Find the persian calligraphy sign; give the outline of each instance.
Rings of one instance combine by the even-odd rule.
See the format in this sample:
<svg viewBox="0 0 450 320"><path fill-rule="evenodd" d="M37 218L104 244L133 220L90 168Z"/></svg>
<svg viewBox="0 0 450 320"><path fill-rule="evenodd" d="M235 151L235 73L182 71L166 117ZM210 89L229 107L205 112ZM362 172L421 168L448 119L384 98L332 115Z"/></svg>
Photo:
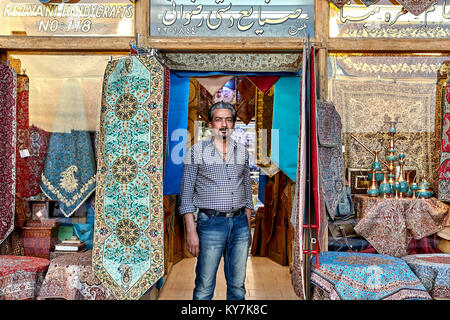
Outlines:
<svg viewBox="0 0 450 320"><path fill-rule="evenodd" d="M286 0L282 1L272 0L243 0L238 2L227 0L151 0L150 13L150 37L278 37L289 38L294 37L301 38L314 37L314 0Z"/></svg>

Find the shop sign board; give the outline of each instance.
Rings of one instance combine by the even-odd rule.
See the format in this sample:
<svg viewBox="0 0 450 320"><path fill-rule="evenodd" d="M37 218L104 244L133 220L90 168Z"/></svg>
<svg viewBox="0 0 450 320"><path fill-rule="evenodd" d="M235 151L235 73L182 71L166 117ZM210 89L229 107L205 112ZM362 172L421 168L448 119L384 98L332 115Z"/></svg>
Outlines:
<svg viewBox="0 0 450 320"><path fill-rule="evenodd" d="M134 36L134 31L135 7L133 2L126 0L0 0L0 35L53 36Z"/></svg>
<svg viewBox="0 0 450 320"><path fill-rule="evenodd" d="M314 0L242 0L238 1L224 0L150 0L150 37L181 37L185 38L206 37L257 37L298 38L314 37Z"/></svg>

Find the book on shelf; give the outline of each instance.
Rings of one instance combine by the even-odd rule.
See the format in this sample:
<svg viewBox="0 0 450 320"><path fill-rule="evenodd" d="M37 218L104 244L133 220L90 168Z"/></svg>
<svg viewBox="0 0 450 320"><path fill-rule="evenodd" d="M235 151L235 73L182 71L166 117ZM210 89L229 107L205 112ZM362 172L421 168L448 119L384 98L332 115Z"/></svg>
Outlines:
<svg viewBox="0 0 450 320"><path fill-rule="evenodd" d="M55 251L70 251L75 252L79 251L85 247L85 244L82 242L78 244L72 243L60 243L55 245Z"/></svg>

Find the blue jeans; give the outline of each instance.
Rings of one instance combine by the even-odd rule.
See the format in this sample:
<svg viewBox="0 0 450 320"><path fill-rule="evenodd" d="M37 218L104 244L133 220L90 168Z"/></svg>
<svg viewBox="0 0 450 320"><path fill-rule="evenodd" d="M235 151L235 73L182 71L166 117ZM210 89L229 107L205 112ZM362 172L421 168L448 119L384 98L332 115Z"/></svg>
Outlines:
<svg viewBox="0 0 450 320"><path fill-rule="evenodd" d="M216 275L222 254L224 257L224 271L227 284L227 300L244 300L246 291L244 285L246 273L246 268L248 256L250 232L246 215L244 211L239 215L229 218L218 216L209 216L200 211L197 220L197 230L199 238L200 246L199 254L197 258L195 286L193 294L193 300L211 300L213 296L216 283Z"/></svg>

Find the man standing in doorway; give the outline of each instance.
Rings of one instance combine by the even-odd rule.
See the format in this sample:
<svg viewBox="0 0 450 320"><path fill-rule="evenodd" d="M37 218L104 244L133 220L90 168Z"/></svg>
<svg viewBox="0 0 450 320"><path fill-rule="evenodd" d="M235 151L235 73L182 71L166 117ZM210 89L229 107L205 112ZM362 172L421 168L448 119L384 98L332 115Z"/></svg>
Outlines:
<svg viewBox="0 0 450 320"><path fill-rule="evenodd" d="M249 246L251 242L250 219L253 208L249 167L249 154L245 147L230 138L236 123L236 111L231 104L224 102L217 102L209 110L209 125L212 135L211 139L198 142L188 150L186 155L181 186L181 198L180 213L184 217L186 236L187 249L197 260L195 286L193 294L193 300L209 300L213 297L216 281L216 274L222 255L224 259L224 269L227 285L227 300L244 300L246 291L244 286ZM198 208L197 227L195 227L193 214Z"/></svg>

